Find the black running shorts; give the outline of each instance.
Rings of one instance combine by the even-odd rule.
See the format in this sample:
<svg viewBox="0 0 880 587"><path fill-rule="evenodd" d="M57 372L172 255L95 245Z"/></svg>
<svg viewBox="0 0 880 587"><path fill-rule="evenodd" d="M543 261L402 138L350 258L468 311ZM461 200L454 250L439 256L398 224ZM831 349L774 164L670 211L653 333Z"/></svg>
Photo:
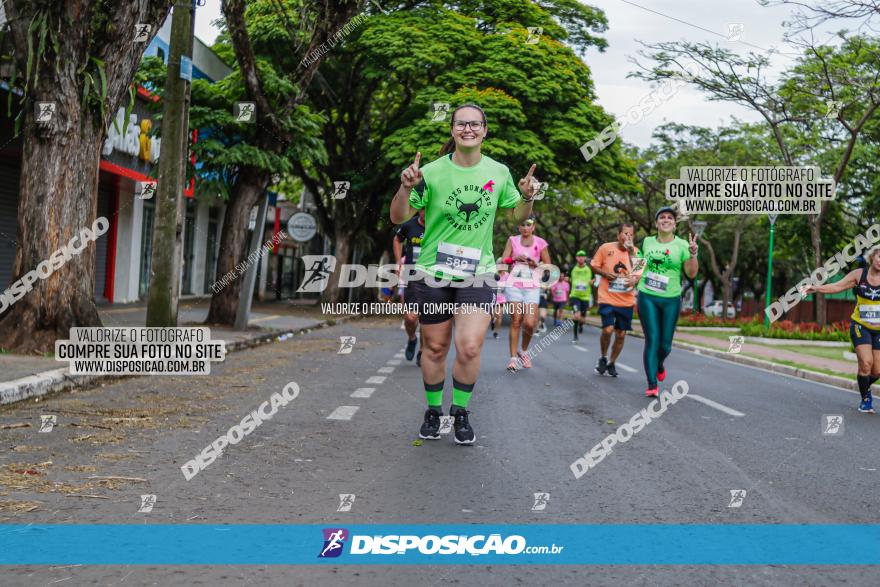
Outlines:
<svg viewBox="0 0 880 587"><path fill-rule="evenodd" d="M437 324L445 322L451 319L458 308L462 306L476 306L476 308L469 308L471 312L479 311L490 312L495 301L495 291L488 283L476 281L481 284L464 287L445 286L441 287L432 287L423 280L413 280L408 283L408 296L415 301L418 307L420 324Z"/></svg>

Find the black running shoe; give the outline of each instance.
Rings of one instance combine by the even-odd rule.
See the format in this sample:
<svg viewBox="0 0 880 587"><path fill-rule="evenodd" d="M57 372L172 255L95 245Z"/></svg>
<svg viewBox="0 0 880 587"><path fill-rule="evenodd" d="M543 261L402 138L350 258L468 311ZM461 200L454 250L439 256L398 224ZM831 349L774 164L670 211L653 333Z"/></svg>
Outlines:
<svg viewBox="0 0 880 587"><path fill-rule="evenodd" d="M601 375L604 375L608 367L608 363L606 357L601 357L598 362L594 370Z"/></svg>
<svg viewBox="0 0 880 587"><path fill-rule="evenodd" d="M475 440L475 434L468 421L468 416L469 412L466 409L458 407L454 407L450 410L450 414L454 419L453 425L454 429L454 439L457 444L472 444Z"/></svg>
<svg viewBox="0 0 880 587"><path fill-rule="evenodd" d="M418 339L408 340L407 345L405 351L405 356L408 361L411 361L415 355L415 350L417 345Z"/></svg>
<svg viewBox="0 0 880 587"><path fill-rule="evenodd" d="M493 330L493 337L494 339L498 339L499 336L497 331Z"/></svg>
<svg viewBox="0 0 880 587"><path fill-rule="evenodd" d="M419 350L416 356L416 364L419 368L421 364L421 362L422 351L420 350Z"/></svg>
<svg viewBox="0 0 880 587"><path fill-rule="evenodd" d="M612 377L618 377L618 373L617 371L614 363L608 363L605 375Z"/></svg>
<svg viewBox="0 0 880 587"><path fill-rule="evenodd" d="M442 412L430 408L426 410L423 423L420 430L419 437L423 439L428 439L435 440L440 439L440 432L439 432L441 425L440 417L442 416Z"/></svg>

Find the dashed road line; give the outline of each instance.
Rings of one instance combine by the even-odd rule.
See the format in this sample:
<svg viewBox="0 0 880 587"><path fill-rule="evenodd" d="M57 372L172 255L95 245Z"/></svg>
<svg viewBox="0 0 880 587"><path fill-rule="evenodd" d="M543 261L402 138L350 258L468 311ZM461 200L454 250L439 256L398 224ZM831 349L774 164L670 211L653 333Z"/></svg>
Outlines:
<svg viewBox="0 0 880 587"><path fill-rule="evenodd" d="M396 366L401 364L401 360L399 359L390 359L392 360L388 360L386 364L388 365L392 365Z"/></svg>
<svg viewBox="0 0 880 587"><path fill-rule="evenodd" d="M331 414L327 416L327 419L336 420L351 420L354 414L359 410L359 406L350 406L344 405L336 408Z"/></svg>
<svg viewBox="0 0 880 587"><path fill-rule="evenodd" d="M355 398L368 398L372 395L376 388L367 387L363 387L357 389L352 393L350 397Z"/></svg>
<svg viewBox="0 0 880 587"><path fill-rule="evenodd" d="M637 372L637 369L635 369L627 365L623 364L619 362L616 362L615 365L628 372L635 373Z"/></svg>
<svg viewBox="0 0 880 587"><path fill-rule="evenodd" d="M395 368L390 366L386 366L378 369L377 372L380 373L390 374L394 372Z"/></svg>
<svg viewBox="0 0 880 587"><path fill-rule="evenodd" d="M369 378L368 378L365 383L370 384L380 385L384 383L387 377L383 376L373 376Z"/></svg>
<svg viewBox="0 0 880 587"><path fill-rule="evenodd" d="M583 352L588 352L588 349L579 345L573 345L573 349L574 348Z"/></svg>
<svg viewBox="0 0 880 587"><path fill-rule="evenodd" d="M686 397L694 400L732 416L739 417L745 416L745 414L709 399L695 394L689 393Z"/></svg>

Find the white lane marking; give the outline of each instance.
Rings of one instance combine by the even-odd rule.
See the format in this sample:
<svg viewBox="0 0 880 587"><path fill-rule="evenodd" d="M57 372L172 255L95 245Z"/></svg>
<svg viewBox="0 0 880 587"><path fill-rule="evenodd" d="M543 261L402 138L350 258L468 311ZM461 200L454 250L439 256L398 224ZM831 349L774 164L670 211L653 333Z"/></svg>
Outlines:
<svg viewBox="0 0 880 587"><path fill-rule="evenodd" d="M385 380L388 377L382 376L373 376L369 378L368 378L365 383L368 384L374 384L379 385L383 384Z"/></svg>
<svg viewBox="0 0 880 587"><path fill-rule="evenodd" d="M583 352L588 352L588 349L580 346L581 345L573 345L573 349L574 348Z"/></svg>
<svg viewBox="0 0 880 587"><path fill-rule="evenodd" d="M614 364L618 367L619 367L625 371L633 373L637 372L637 369L635 369L619 362L617 362Z"/></svg>
<svg viewBox="0 0 880 587"><path fill-rule="evenodd" d="M729 415L737 417L743 417L745 414L723 405L714 401L701 396L690 393L686 396L699 402L716 409Z"/></svg>
<svg viewBox="0 0 880 587"><path fill-rule="evenodd" d="M360 407L357 406L338 406L326 419L337 420L350 420Z"/></svg>
<svg viewBox="0 0 880 587"><path fill-rule="evenodd" d="M396 359L401 359L404 357L404 353L398 353L394 355L395 360Z"/></svg>
<svg viewBox="0 0 880 587"><path fill-rule="evenodd" d="M394 367L386 366L387 367L382 367L377 370L378 373L383 373L388 374L393 373L395 369Z"/></svg>
<svg viewBox="0 0 880 587"><path fill-rule="evenodd" d="M368 398L372 395L376 388L366 387L356 389L353 393L352 393L350 397L355 398Z"/></svg>
<svg viewBox="0 0 880 587"><path fill-rule="evenodd" d="M388 360L386 364L388 365L392 365L396 366L401 364L401 360L399 359L390 359L392 360Z"/></svg>

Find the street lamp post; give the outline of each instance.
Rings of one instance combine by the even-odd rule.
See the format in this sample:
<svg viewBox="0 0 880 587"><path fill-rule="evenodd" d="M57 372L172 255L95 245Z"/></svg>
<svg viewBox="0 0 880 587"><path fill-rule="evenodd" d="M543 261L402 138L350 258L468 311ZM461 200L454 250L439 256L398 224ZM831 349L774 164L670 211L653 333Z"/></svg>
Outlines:
<svg viewBox="0 0 880 587"><path fill-rule="evenodd" d="M707 226L707 221L695 220L692 224L693 231L697 238L700 238L704 232ZM698 285L699 283L698 274L694 278L694 312L695 314L699 312L699 292Z"/></svg>
<svg viewBox="0 0 880 587"><path fill-rule="evenodd" d="M771 302L772 276L772 266L774 246L775 222L778 214L768 214L770 225L768 260L768 267L766 283L765 313L765 318L764 323L765 327L769 328L770 324L769 316L766 312L766 308L770 306Z"/></svg>

